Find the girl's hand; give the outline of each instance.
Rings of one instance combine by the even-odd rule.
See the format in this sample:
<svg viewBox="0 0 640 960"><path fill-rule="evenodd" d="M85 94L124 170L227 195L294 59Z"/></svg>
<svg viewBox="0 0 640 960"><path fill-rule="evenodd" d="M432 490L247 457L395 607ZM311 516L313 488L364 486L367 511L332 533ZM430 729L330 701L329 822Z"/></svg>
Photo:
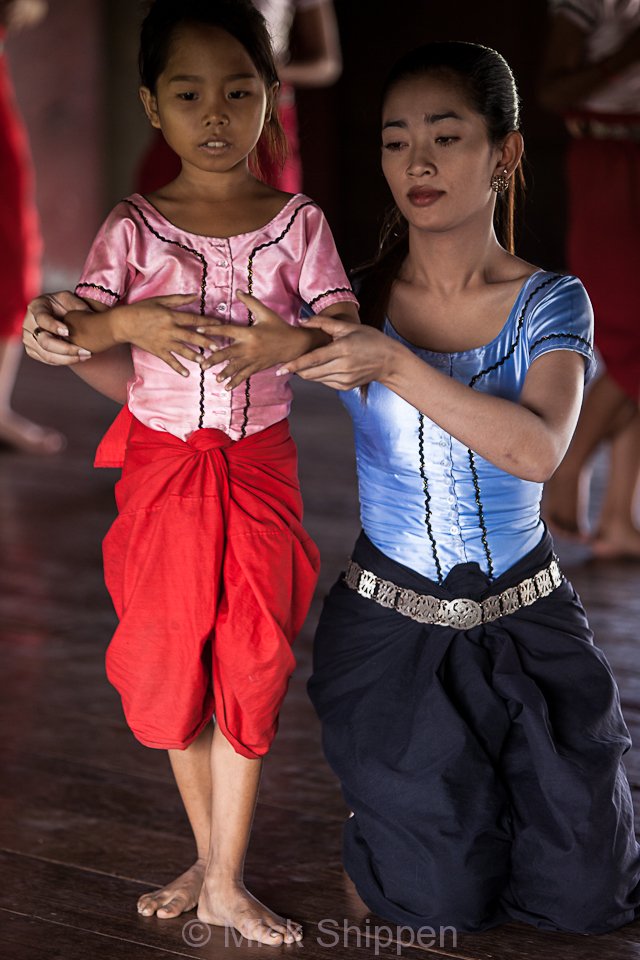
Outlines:
<svg viewBox="0 0 640 960"><path fill-rule="evenodd" d="M230 345L218 348L210 344L212 355L202 361L202 368L206 369L225 361L229 361L217 377L218 382L228 380L224 389L230 390L255 373L301 356L311 345L310 336L304 329L293 327L283 321L275 312L268 308L257 299L238 290L237 297L251 311L254 321L251 326L232 324L221 324L210 330L207 325L197 327L200 332L208 331L209 336L228 338L233 341Z"/></svg>
<svg viewBox="0 0 640 960"><path fill-rule="evenodd" d="M6 17L7 24L8 28L17 30L37 26L44 18L48 11L48 3L44 0L9 0Z"/></svg>
<svg viewBox="0 0 640 960"><path fill-rule="evenodd" d="M175 309L198 300L199 294L163 296L115 307L109 311L109 325L114 340L119 343L130 343L162 359L174 370L186 377L190 373L178 360L177 355L204 365L202 350L212 348L211 337L195 331L206 319L207 327L215 328L219 326L214 319L205 318L198 314L186 313Z"/></svg>
<svg viewBox="0 0 640 960"><path fill-rule="evenodd" d="M35 299L29 304L23 323L23 343L26 353L33 359L49 365L72 365L87 360L92 356L89 351L68 342L69 331L63 320L69 311L87 309L87 303L67 290L53 294L43 295Z"/></svg>
<svg viewBox="0 0 640 960"><path fill-rule="evenodd" d="M391 356L394 349L394 341L373 327L354 324L322 316L318 316L305 322L304 326L322 330L333 338L333 342L304 355L280 368L276 374L295 373L304 379L317 381L338 390L347 390L375 381L383 381L388 371Z"/></svg>

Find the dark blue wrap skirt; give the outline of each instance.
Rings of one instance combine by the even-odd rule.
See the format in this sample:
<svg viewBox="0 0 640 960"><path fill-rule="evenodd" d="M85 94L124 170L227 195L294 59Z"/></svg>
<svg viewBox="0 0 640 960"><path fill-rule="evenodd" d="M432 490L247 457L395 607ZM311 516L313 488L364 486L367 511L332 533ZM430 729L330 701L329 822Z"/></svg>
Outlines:
<svg viewBox="0 0 640 960"><path fill-rule="evenodd" d="M344 824L344 865L369 909L388 920L415 928L453 926L460 931L482 930L514 918L544 929L598 934L636 919L640 902L640 849L635 841L631 795L621 758L632 744L621 713L618 690L605 656L594 644L583 607L571 584L565 581L548 597L490 623L467 630L421 624L354 592L340 578L329 593L318 627L309 693L322 723L324 749L354 816ZM362 533L352 559L378 576L415 591L447 598L464 597L480 600L518 583L550 563L553 547L549 537L493 583L473 562L452 568L442 587L385 556Z"/></svg>

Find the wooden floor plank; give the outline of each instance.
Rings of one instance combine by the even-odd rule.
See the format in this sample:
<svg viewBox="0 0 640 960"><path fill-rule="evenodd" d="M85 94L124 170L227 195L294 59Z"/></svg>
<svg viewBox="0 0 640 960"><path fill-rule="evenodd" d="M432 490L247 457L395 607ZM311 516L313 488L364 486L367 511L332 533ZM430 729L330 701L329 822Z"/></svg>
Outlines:
<svg viewBox="0 0 640 960"><path fill-rule="evenodd" d="M50 933L52 940L67 935L60 931L73 930L84 936L106 938L116 943L183 956L204 958L233 955L240 958L262 956L265 948L246 941L225 928L210 928L198 922L193 912L172 920L142 917L135 912L135 902L141 891L137 883L96 872L4 852L0 854L0 868L10 874L13 881L9 888L0 889L0 926L6 931L0 935L11 943L10 917L32 918L52 926ZM360 948L369 941L373 946L376 927L370 923L357 925L355 920L345 923L334 918L318 916L317 921L306 921L304 949L293 945L281 951L287 953L302 951L312 960L330 955L328 950L340 947L337 956L348 958L361 956ZM384 940L391 940L380 924L378 954L383 957L397 956L397 948ZM278 901L280 885L275 879L259 893L269 897L275 908L283 907ZM441 950L403 949L403 955L439 957L444 955ZM21 934L28 945L37 933L27 926L27 932ZM83 960L91 956L88 945ZM408 931L403 940L410 947ZM122 957L139 955L124 951ZM0 954L6 960L12 955Z"/></svg>

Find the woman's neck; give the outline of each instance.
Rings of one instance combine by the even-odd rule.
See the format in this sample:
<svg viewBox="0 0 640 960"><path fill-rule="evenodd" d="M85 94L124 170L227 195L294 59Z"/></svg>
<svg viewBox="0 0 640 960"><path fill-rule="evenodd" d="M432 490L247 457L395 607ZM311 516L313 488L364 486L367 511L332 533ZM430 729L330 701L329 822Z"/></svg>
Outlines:
<svg viewBox="0 0 640 960"><path fill-rule="evenodd" d="M506 272L511 256L498 242L492 224L472 225L459 229L438 233L409 228L409 253L401 272L401 278L406 281L427 288L444 296L455 294L475 285L499 278L501 272Z"/></svg>

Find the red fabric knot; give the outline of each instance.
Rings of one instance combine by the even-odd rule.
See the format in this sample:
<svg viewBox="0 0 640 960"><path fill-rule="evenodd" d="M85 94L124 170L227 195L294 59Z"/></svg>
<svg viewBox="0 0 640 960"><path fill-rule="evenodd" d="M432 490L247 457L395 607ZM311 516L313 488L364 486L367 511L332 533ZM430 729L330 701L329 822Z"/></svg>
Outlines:
<svg viewBox="0 0 640 960"><path fill-rule="evenodd" d="M234 442L227 434L220 430L211 428L206 428L197 430L189 436L186 442L192 449L201 452L205 452L216 449L225 448L231 446Z"/></svg>

